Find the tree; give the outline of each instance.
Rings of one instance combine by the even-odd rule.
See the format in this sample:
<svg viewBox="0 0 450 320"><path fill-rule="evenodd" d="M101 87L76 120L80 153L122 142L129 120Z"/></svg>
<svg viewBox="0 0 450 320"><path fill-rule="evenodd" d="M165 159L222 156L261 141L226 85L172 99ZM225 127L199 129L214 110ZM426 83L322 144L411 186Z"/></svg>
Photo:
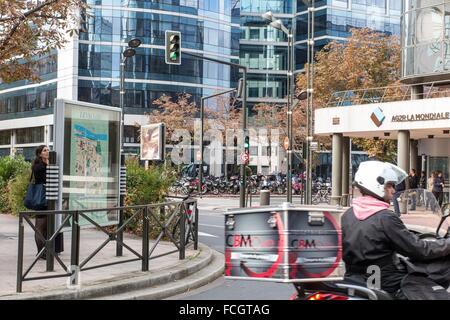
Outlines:
<svg viewBox="0 0 450 320"><path fill-rule="evenodd" d="M188 129L192 136L194 132L194 119L197 113L197 107L195 102L191 101L191 95L186 93L178 95L175 102L171 96L163 95L159 98L153 101L153 105L156 105L156 109L151 112L148 116L149 118L149 123L156 123L163 122L166 126L167 138L170 138L173 132L177 129Z"/></svg>
<svg viewBox="0 0 450 320"><path fill-rule="evenodd" d="M214 122L218 128L225 131L228 129L240 129L241 113L241 109L237 107L237 101L235 98L228 96L218 96L209 104L205 105L205 118ZM205 130L209 129L208 128L208 121L205 122Z"/></svg>
<svg viewBox="0 0 450 320"><path fill-rule="evenodd" d="M314 108L325 107L334 93L338 91L375 88L399 84L400 64L400 46L398 37L391 36L365 29L351 29L352 36L345 42L334 41L325 46L322 50L315 55L314 76ZM356 139L352 141L366 151L384 160L392 161L395 157L395 142L387 140ZM297 93L307 87L307 74L301 74L296 81ZM399 88L388 90L385 96L394 100L401 95ZM362 97L355 91L353 98L357 104ZM384 92L371 91L373 95L378 96ZM302 104L303 109L306 104Z"/></svg>
<svg viewBox="0 0 450 320"><path fill-rule="evenodd" d="M0 0L0 80L7 83L23 79L38 81L39 77L34 68L36 57L40 57L50 53L52 49L60 48L68 41L67 36L72 36L77 32L80 19L78 14L86 5L83 0L46 0L42 1L32 0Z"/></svg>

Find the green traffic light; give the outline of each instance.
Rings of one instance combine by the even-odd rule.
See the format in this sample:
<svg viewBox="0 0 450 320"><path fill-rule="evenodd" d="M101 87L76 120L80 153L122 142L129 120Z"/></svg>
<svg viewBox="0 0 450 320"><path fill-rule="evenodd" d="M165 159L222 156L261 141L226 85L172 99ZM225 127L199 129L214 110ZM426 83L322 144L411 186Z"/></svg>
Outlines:
<svg viewBox="0 0 450 320"><path fill-rule="evenodd" d="M173 61L177 60L178 56L176 52L171 52L169 56L171 61L172 59Z"/></svg>

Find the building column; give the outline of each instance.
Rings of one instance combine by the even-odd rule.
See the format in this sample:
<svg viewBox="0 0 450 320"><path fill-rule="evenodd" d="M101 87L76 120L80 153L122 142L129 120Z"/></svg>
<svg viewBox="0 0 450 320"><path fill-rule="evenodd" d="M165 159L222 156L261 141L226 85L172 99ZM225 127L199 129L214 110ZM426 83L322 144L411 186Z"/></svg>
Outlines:
<svg viewBox="0 0 450 320"><path fill-rule="evenodd" d="M420 172L419 170L417 158L418 156L418 141L416 140L411 139L410 142L410 169L415 169L418 175L420 176Z"/></svg>
<svg viewBox="0 0 450 320"><path fill-rule="evenodd" d="M404 170L408 173L409 171L410 159L410 132L407 130L401 130L398 132L397 145L398 149L397 162L398 166Z"/></svg>
<svg viewBox="0 0 450 320"><path fill-rule="evenodd" d="M340 199L342 195L342 160L343 138L343 133L334 133L332 139L332 190L331 201L330 203L335 205L340 203Z"/></svg>
<svg viewBox="0 0 450 320"><path fill-rule="evenodd" d="M349 183L350 161L350 138L348 137L343 137L342 150L342 173L341 178L342 176L342 195L345 201L345 205L348 205L349 187Z"/></svg>

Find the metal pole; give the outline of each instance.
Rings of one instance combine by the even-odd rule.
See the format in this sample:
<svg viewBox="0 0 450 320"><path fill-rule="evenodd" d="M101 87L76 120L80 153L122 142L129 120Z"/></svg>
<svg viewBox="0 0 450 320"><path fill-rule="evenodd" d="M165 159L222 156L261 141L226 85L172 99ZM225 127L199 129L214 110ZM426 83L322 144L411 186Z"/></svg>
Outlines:
<svg viewBox="0 0 450 320"><path fill-rule="evenodd" d="M125 153L124 152L124 100L125 90L124 86L125 76L124 77L125 69L125 65L126 57L121 58L120 69L120 92L119 98L120 98L119 102L121 111L121 129L120 138L121 154Z"/></svg>
<svg viewBox="0 0 450 320"><path fill-rule="evenodd" d="M79 285L79 263L80 241L80 235L79 218L79 214L77 210L72 216L72 229L71 252L71 264L70 269L72 273L71 278L71 285ZM73 277L72 278L73 273L78 273Z"/></svg>
<svg viewBox="0 0 450 320"><path fill-rule="evenodd" d="M56 237L51 241L48 240L52 238L55 231L55 213L51 213L53 214L47 215L47 221L46 244L46 271L54 271L54 259L53 252L55 252L55 241ZM49 166L56 166L56 152L52 150L49 154ZM48 200L48 210L55 210L56 206L56 200ZM63 239L58 239L61 243ZM60 245L62 248L62 243Z"/></svg>
<svg viewBox="0 0 450 320"><path fill-rule="evenodd" d="M198 193L200 197L202 193L203 166L203 154L204 134L204 103L205 97L201 97L201 102L200 115L201 121L200 132L201 130L200 139L200 146L199 175L198 173L199 180Z"/></svg>
<svg viewBox="0 0 450 320"><path fill-rule="evenodd" d="M186 210L187 210L185 201L184 200L181 204L180 209L180 229L180 240L179 257L180 261L185 259L185 255L186 235L185 236L186 231L185 227L186 219Z"/></svg>
<svg viewBox="0 0 450 320"><path fill-rule="evenodd" d="M287 202L292 203L292 144L293 137L292 114L293 110L292 109L292 89L293 81L292 77L293 73L293 65L292 63L293 53L292 49L293 45L293 40L292 29L288 34L288 66L287 89L287 101L288 135L288 148L287 153L288 153L287 176Z"/></svg>
<svg viewBox="0 0 450 320"><path fill-rule="evenodd" d="M121 111L120 137L120 142L121 150L120 148L121 160L121 166L124 166L124 106L124 100L125 90L124 86L125 78L125 67L126 57L122 57L120 65L120 76L119 103ZM116 247L116 256L123 256L123 247L122 245L123 235L122 231L117 234ZM121 228L123 221L123 210L119 210L119 219L117 228ZM121 208L124 204L123 200L124 196L120 195L120 204Z"/></svg>
<svg viewBox="0 0 450 320"><path fill-rule="evenodd" d="M247 97L247 68L242 68L243 70L243 89L242 112L242 129L244 133L244 137L245 136L247 128L247 109L246 105ZM240 206L241 208L245 207L246 180L246 176L245 165L243 162L240 167L240 174L241 178L240 183Z"/></svg>
<svg viewBox="0 0 450 320"><path fill-rule="evenodd" d="M143 240L142 247L142 271L148 271L149 265L149 222L148 211L148 207L144 207L143 218L143 233L142 242Z"/></svg>
<svg viewBox="0 0 450 320"><path fill-rule="evenodd" d="M311 197L312 175L312 155L310 145L312 141L313 132L312 127L313 98L314 64L314 10L315 2L316 1L312 0L308 9L308 57L307 55L308 64L307 81L308 83L307 96L307 151L306 149L307 155L306 167L307 171L306 192L305 204L311 204Z"/></svg>
<svg viewBox="0 0 450 320"><path fill-rule="evenodd" d="M19 222L18 243L18 254L17 273L17 277L16 292L18 293L22 292L22 288L23 268L23 263L24 241L24 230L23 217L21 213L19 216Z"/></svg>
<svg viewBox="0 0 450 320"><path fill-rule="evenodd" d="M340 204L340 200L342 195L342 162L343 133L334 133L332 140L332 189L331 204L336 205Z"/></svg>
<svg viewBox="0 0 450 320"><path fill-rule="evenodd" d="M231 89L229 90L228 90L217 93L207 96L201 98L201 106L200 111L201 125L200 132L201 130L200 141L200 163L199 176L198 174L199 180L199 185L198 192L200 196L201 194L202 182L203 174L202 170L203 160L203 156L204 134L204 104L205 100L225 94L230 93L236 91L236 89Z"/></svg>
<svg viewBox="0 0 450 320"><path fill-rule="evenodd" d="M78 221L79 221L79 214L77 210L73 215L72 218L72 233L71 254L71 265L74 266L74 265L78 266L79 264L79 237L80 229Z"/></svg>
<svg viewBox="0 0 450 320"><path fill-rule="evenodd" d="M226 65L237 67L243 70L243 93L244 95L242 101L242 108L243 112L242 117L242 128L245 134L247 127L247 108L246 104L247 100L247 67L242 65L213 58L209 57L203 56L198 55L183 51L182 54L198 58L203 60L207 60ZM245 165L241 163L240 170L240 174L241 178L240 183L240 207L245 207L245 184L246 186L245 177L246 176L245 169Z"/></svg>
<svg viewBox="0 0 450 320"><path fill-rule="evenodd" d="M116 238L116 256L122 256L123 254L123 244L122 246L123 238L123 229L117 233ZM124 214L123 210L124 209L120 209L118 213L119 214L118 221L119 219L117 229L120 229L123 224L124 220ZM119 202L119 206L122 208L125 206L125 193L120 190ZM125 156L122 152L121 155L120 164L121 168L121 172L122 174L122 169L125 165Z"/></svg>
<svg viewBox="0 0 450 320"><path fill-rule="evenodd" d="M309 126L311 141L312 143L314 127L313 127L314 119L313 121L314 113L313 107L314 91L314 75L315 69L314 71L315 65L314 57L315 45L315 0L312 0L311 13L311 52L310 56L311 62L311 71L310 75L311 79L310 84L310 99ZM309 169L309 174L311 183L309 184L310 190L310 200L312 196L311 192L312 182L312 151L310 147L308 150L311 165Z"/></svg>
<svg viewBox="0 0 450 320"><path fill-rule="evenodd" d="M198 250L198 221L199 211L197 205L197 201L195 201L195 215L194 220L195 218L194 225L195 229L194 230L195 237L194 244L194 250Z"/></svg>

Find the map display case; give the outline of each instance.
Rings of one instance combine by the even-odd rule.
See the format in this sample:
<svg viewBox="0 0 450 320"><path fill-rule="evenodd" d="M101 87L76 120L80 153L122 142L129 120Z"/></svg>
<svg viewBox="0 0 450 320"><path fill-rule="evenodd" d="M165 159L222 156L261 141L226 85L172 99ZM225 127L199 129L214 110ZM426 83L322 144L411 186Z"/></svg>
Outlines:
<svg viewBox="0 0 450 320"><path fill-rule="evenodd" d="M65 210L108 208L119 206L120 133L121 110L117 108L75 101L57 99L55 104L54 119L55 123L54 127L55 147L62 176L60 180L60 192L58 209ZM102 226L118 224L118 213L115 209L108 212L102 211L89 213L89 217ZM92 226L89 222L80 218L80 226Z"/></svg>

